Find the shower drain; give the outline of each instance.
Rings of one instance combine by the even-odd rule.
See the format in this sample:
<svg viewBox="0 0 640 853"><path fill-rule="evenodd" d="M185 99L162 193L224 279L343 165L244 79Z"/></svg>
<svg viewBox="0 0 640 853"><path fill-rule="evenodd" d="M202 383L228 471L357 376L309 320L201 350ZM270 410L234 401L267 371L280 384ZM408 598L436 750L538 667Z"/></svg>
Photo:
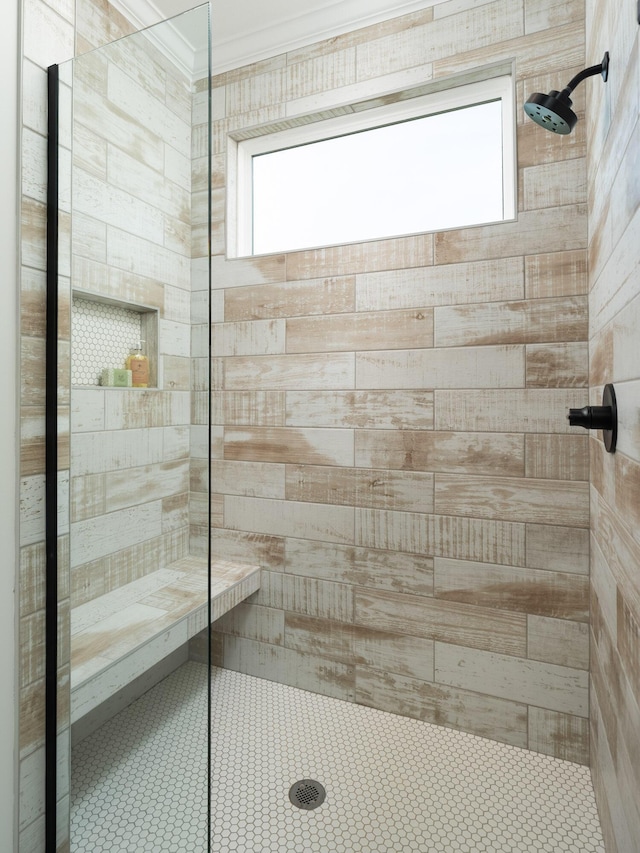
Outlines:
<svg viewBox="0 0 640 853"><path fill-rule="evenodd" d="M318 781L310 779L303 779L293 784L289 791L289 798L292 804L302 809L309 810L317 808L325 801L326 793L324 787Z"/></svg>

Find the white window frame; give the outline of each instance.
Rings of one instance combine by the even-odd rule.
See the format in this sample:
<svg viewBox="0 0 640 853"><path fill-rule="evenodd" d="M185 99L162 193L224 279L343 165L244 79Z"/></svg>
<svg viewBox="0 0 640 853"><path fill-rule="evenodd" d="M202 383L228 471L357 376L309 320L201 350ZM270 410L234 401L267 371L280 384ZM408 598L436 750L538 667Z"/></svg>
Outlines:
<svg viewBox="0 0 640 853"><path fill-rule="evenodd" d="M228 257L253 256L253 197L252 158L257 155L269 153L381 126L498 100L502 102L503 208L503 221L514 219L516 214L516 142L514 81L512 75L503 75L481 81L462 85L385 105L312 122L238 141L229 138L228 155L229 194L228 223ZM284 249L277 252L296 251Z"/></svg>

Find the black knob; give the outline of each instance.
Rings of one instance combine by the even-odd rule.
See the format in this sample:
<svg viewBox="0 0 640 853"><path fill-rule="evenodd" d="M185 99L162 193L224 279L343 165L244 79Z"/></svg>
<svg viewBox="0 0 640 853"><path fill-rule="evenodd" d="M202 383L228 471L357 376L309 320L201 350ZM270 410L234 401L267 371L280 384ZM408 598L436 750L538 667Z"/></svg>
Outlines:
<svg viewBox="0 0 640 853"><path fill-rule="evenodd" d="M568 417L571 426L580 426L586 429L599 429L610 430L612 427L612 410L611 406L586 406L581 409L570 409Z"/></svg>
<svg viewBox="0 0 640 853"><path fill-rule="evenodd" d="M604 386L602 406L586 406L581 409L570 409L568 419L571 426L580 426L586 429L593 429L602 430L605 447L608 452L615 452L617 437L617 406L614 388L611 383Z"/></svg>

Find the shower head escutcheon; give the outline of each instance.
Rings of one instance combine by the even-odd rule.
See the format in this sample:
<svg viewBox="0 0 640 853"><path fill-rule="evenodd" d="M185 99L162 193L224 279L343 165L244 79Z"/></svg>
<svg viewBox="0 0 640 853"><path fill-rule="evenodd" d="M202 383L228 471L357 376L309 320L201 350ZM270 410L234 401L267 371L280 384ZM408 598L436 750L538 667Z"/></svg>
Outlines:
<svg viewBox="0 0 640 853"><path fill-rule="evenodd" d="M534 93L528 98L524 105L524 111L535 123L552 132L565 135L571 133L578 120L572 109L572 102L570 95L580 82L588 77L601 74L605 83L608 79L609 53L605 52L602 62L598 65L592 66L582 71L573 78L562 91L552 90L548 94Z"/></svg>

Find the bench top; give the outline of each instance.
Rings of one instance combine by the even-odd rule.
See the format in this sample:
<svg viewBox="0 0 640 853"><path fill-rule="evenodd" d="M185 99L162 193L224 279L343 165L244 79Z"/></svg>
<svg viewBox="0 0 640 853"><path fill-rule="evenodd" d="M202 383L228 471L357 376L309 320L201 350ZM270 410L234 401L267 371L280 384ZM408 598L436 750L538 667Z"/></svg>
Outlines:
<svg viewBox="0 0 640 853"><path fill-rule="evenodd" d="M71 610L71 718L74 722L207 627L207 558L188 556ZM211 590L212 622L260 588L260 567L214 559L211 568Z"/></svg>

